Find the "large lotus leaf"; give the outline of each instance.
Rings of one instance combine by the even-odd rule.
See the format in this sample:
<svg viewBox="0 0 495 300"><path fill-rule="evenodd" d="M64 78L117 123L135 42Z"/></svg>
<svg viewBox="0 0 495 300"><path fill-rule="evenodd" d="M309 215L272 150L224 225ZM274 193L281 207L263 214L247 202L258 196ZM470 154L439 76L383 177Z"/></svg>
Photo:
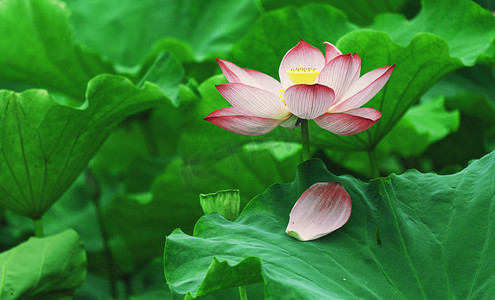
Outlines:
<svg viewBox="0 0 495 300"><path fill-rule="evenodd" d="M195 226L194 236L185 235L179 228L167 238L164 255L166 279L176 298L194 299L221 288L261 281L265 283L265 298L270 299L487 299L495 297L495 261L491 259L495 249L494 223L495 217L495 151L456 174L447 176L409 171L401 175L393 175L366 183L348 176L337 177L328 172L320 161L310 160L300 165L298 175L293 183L273 186L250 202L235 222L229 222L216 213L201 218ZM341 182L351 197L353 206L351 218L342 228L318 240L303 243L290 237L285 232L291 208L302 193L315 182Z"/></svg>
<svg viewBox="0 0 495 300"><path fill-rule="evenodd" d="M67 230L59 234L43 238L32 238L16 247L0 254L0 298L5 299L53 299L59 299L71 296L76 288L82 285L86 275L86 255L79 237L75 231ZM55 293L59 297L53 297Z"/></svg>
<svg viewBox="0 0 495 300"><path fill-rule="evenodd" d="M383 12L395 12L402 11L405 13L409 13L413 7L414 8L420 4L415 0L381 0L377 1L357 0L342 1L338 0L315 0L311 2L327 3L343 11L352 22L359 25L366 25L372 23L376 15ZM283 7L292 4L300 6L307 3L307 1L301 0L261 0L262 3L266 10L270 10Z"/></svg>
<svg viewBox="0 0 495 300"><path fill-rule="evenodd" d="M135 1L131 0L113 0L109 1L91 0L65 0L73 13L73 22L78 38L88 45L101 51L116 61L128 65L133 65L139 63L155 41L162 37L171 37L188 42L192 47L196 59L200 60L228 52L233 44L239 37L244 35L260 14L259 9L254 1L248 0L233 1L173 0L166 1L156 0Z"/></svg>
<svg viewBox="0 0 495 300"><path fill-rule="evenodd" d="M141 89L136 88L129 80L123 77L110 75L100 75L89 82L86 96L87 101L83 107L73 108L59 105L53 97L43 90L29 90L19 94L9 91L0 91L0 122L2 129L0 136L0 148L2 155L0 159L0 204L31 218L39 218L46 209L50 207L71 184L83 169L114 127L129 115L160 104L165 99L157 85L147 84Z"/></svg>
<svg viewBox="0 0 495 300"><path fill-rule="evenodd" d="M377 146L375 153L377 160L381 163L377 166L380 170L381 174L402 173L407 168L416 168L420 170L425 170L425 166L421 164L422 160L417 161L412 157L418 157L427 150L429 146L451 134L458 130L460 121L460 114L459 110L447 111L444 106L445 98L440 96L422 102L417 105L411 107L405 115ZM364 152L349 152L333 150L325 150L327 157L335 163L346 168L346 173L351 170L362 176L370 178L374 175L371 174L368 153ZM431 168L426 168L426 171L432 171ZM449 151L449 149L444 149L444 151Z"/></svg>
<svg viewBox="0 0 495 300"><path fill-rule="evenodd" d="M495 20L492 13L470 0L422 0L422 11L413 19L409 21L403 16L399 14L387 14L379 15L371 27L375 29L382 30L388 33L392 36L393 40L404 46L410 43L416 33L421 32L430 32L444 39L449 45L449 51L451 56L460 58L465 65L472 66L480 59L484 62L494 63L493 40L495 36Z"/></svg>
<svg viewBox="0 0 495 300"><path fill-rule="evenodd" d="M5 0L0 2L0 17L1 21L0 32L0 67L0 88L9 88L9 83L25 84L29 86L52 89L64 93L77 99L82 99L88 82L91 78L101 73L113 72L111 65L103 62L97 55L84 51L78 46L74 45L71 27L68 20L69 14L63 3L56 0Z"/></svg>
<svg viewBox="0 0 495 300"><path fill-rule="evenodd" d="M495 89L493 89L493 82L495 82L495 68L479 65L469 68L463 68L455 72L444 77L427 92L424 97L428 99L440 96L444 96L451 100L462 94L478 94L481 96L485 96L492 102L491 106L495 106ZM461 101L456 101L459 105L468 106L473 106L471 110L478 117L480 117L488 122L493 120L493 114L494 108L489 108L477 107L473 105L468 101L462 104Z"/></svg>
<svg viewBox="0 0 495 300"><path fill-rule="evenodd" d="M492 101L485 96L473 93L461 93L454 97L448 97L446 100L446 106L452 109L457 109L461 112L460 126L459 130L434 144L425 152L423 156L429 159L435 170L439 170L447 168L441 172L450 172L458 170L468 163L471 159L483 156L488 152L492 150L490 144L490 139L492 139L495 132L495 107ZM456 152L451 150L456 148Z"/></svg>
<svg viewBox="0 0 495 300"><path fill-rule="evenodd" d="M184 70L180 63L175 59L173 55L167 52L163 51L156 56L155 60L149 67L141 71L145 71L141 77L140 82L150 81L158 85L166 96L170 99L175 106L178 106L179 102L179 86L184 80Z"/></svg>

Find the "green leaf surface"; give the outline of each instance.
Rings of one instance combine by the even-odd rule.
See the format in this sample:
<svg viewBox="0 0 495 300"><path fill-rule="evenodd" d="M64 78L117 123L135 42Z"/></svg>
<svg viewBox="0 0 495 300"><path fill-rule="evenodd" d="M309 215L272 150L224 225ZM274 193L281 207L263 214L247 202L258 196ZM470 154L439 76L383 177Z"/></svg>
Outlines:
<svg viewBox="0 0 495 300"><path fill-rule="evenodd" d="M168 165L162 175L155 179L151 188L151 193L137 194L126 194L115 198L106 215L111 218L114 226L132 255L134 266L141 266L151 258L161 255L163 250L163 237L171 233L175 228L180 227L186 232L192 233L193 225L203 214L200 203L199 195L232 188L240 189L241 208L245 206L249 199L264 191L272 182L286 182L290 180L299 159L299 155L293 155L281 161L276 161L268 150L257 151L241 150L230 156L209 164L196 164L190 161L176 160ZM148 245L144 249L141 245Z"/></svg>
<svg viewBox="0 0 495 300"><path fill-rule="evenodd" d="M216 213L202 217L195 226L193 237L176 230L167 238L164 255L166 279L176 299L196 299L217 289L254 281L263 281L265 285L265 298L270 299L442 299L489 299L495 296L494 261L490 258L495 249L494 227L495 209L495 151L456 174L447 176L409 171L401 175L394 175L365 183L348 176L337 177L328 172L321 161L311 160L300 165L298 175L293 183L273 186L263 194L253 199L235 222L229 222ZM290 210L301 194L315 182L342 182L353 202L352 215L345 226L323 238L309 242L301 242L290 237L285 232ZM222 278L227 284L218 284Z"/></svg>
<svg viewBox="0 0 495 300"><path fill-rule="evenodd" d="M73 22L78 39L91 47L98 49L121 64L134 65L140 62L147 52L158 39L164 37L169 37L188 42L194 51L195 59L202 61L207 58L228 52L235 41L247 32L260 13L255 1L247 0L232 1L172 0L168 1L146 0L137 2L132 0L113 0L109 1L89 0L65 0L73 13ZM162 50L171 50L167 46Z"/></svg>
<svg viewBox="0 0 495 300"><path fill-rule="evenodd" d="M184 80L184 70L180 63L175 59L173 55L167 52L162 52L157 55L155 60L150 67L146 69L144 73L141 77L140 82L150 81L158 85L166 96L170 99L175 106L179 106L179 86Z"/></svg>
<svg viewBox="0 0 495 300"><path fill-rule="evenodd" d="M386 14L380 15L376 18L372 28L384 31L391 35L393 40L406 47L418 32L430 32L444 39L449 45L449 51L451 56L460 58L465 65L472 66L481 58L485 63L489 62L494 64L493 39L495 36L495 19L490 11L484 9L472 0L423 0L421 12L413 19L409 21L404 16L397 14Z"/></svg>
<svg viewBox="0 0 495 300"><path fill-rule="evenodd" d="M398 123L383 140L378 147L377 151L388 153L394 151L398 153L403 157L419 156L427 149L429 145L442 139L449 134L458 130L460 121L460 114L459 110L447 111L444 107L445 98L441 97L437 97L426 101L422 102L415 106L412 106Z"/></svg>
<svg viewBox="0 0 495 300"><path fill-rule="evenodd" d="M461 93L454 97L448 97L446 100L446 106L450 109L456 109L460 111L460 127L458 131L435 143L424 153L424 156L431 160L433 167L443 173L449 173L460 169L467 164L471 159L481 157L491 150L490 139L493 138L493 133L495 129L495 106L492 101L485 96L473 93Z"/></svg>
<svg viewBox="0 0 495 300"><path fill-rule="evenodd" d="M129 80L123 77L110 75L99 75L89 83L86 96L87 102L82 107L74 108L63 106L57 103L54 97L42 90L29 90L19 94L9 91L0 91L0 122L2 129L0 136L0 171L0 204L16 212L32 218L39 218L67 189L85 167L115 126L131 114L159 105L165 99L161 91L156 85L147 84L141 89L136 88Z"/></svg>
<svg viewBox="0 0 495 300"><path fill-rule="evenodd" d="M403 10L405 14L406 12L410 13L411 8L415 8L420 4L415 0L379 0L375 1L359 0L339 1L341 0L314 0L310 2L324 3L332 5L345 13L351 22L362 26L363 25L371 24L377 14L385 12L395 12ZM300 6L308 3L307 1L301 0L261 0L262 3L265 9L270 10L281 8L288 5L295 5Z"/></svg>
<svg viewBox="0 0 495 300"><path fill-rule="evenodd" d="M87 52L79 46L74 44L71 27L69 23L69 14L63 2L55 0L5 0L0 2L0 18L2 22L0 29L0 63L0 88L10 88L11 83L23 84L40 88L46 88L64 93L77 99L82 99L88 82L91 78L101 73L112 73L113 69L111 65L102 61L96 54Z"/></svg>
<svg viewBox="0 0 495 300"><path fill-rule="evenodd" d="M381 174L400 173L404 172L406 168L415 168L422 170L422 166L419 162L412 166L404 164L423 154L431 145L456 132L459 128L460 124L460 114L459 110L454 108L451 112L445 109L445 97L439 96L422 102L417 105L411 107L405 115L377 146L375 153L377 160L380 164ZM371 178L373 175L370 170L369 157L366 152L348 152L333 150L326 150L325 154L332 162L367 178Z"/></svg>
<svg viewBox="0 0 495 300"><path fill-rule="evenodd" d="M53 299L64 299L71 296L75 289L82 285L86 275L86 255L79 237L75 231L67 230L59 234L43 238L32 238L16 247L0 254L0 298L5 299L52 299L54 294L58 294Z"/></svg>

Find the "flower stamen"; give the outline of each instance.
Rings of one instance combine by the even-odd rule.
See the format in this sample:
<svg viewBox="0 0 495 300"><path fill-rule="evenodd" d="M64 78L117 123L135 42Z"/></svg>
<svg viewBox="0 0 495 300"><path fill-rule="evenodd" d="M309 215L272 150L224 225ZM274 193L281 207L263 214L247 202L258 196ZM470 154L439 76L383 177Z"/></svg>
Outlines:
<svg viewBox="0 0 495 300"><path fill-rule="evenodd" d="M282 101L284 104L285 106L286 104L284 99L285 89L279 90L280 93L278 95L278 96Z"/></svg>
<svg viewBox="0 0 495 300"><path fill-rule="evenodd" d="M314 68L292 68L286 72L293 84L314 84L320 72L321 71Z"/></svg>

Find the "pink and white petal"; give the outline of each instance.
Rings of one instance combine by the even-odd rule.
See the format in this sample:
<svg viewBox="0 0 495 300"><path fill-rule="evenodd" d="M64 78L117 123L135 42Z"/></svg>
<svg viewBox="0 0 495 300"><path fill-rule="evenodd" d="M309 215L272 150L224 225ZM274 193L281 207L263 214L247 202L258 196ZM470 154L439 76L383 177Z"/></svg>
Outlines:
<svg viewBox="0 0 495 300"><path fill-rule="evenodd" d="M303 193L294 206L290 214L289 223L286 230L287 234L301 241L307 241L316 239L332 232L343 226L348 220L351 214L352 206L350 197L341 184L337 182L323 182L314 184Z"/></svg>
<svg viewBox="0 0 495 300"><path fill-rule="evenodd" d="M204 118L204 119L224 129L237 134L246 135L261 135L269 132L278 126L284 119L272 119L246 115L244 112L234 107L227 107L214 111Z"/></svg>
<svg viewBox="0 0 495 300"><path fill-rule="evenodd" d="M312 68L318 70L322 70L325 65L325 58L321 51L317 48L309 44L301 39L299 43L294 47L287 52L283 59L279 68L279 74L282 86L285 88L287 88L293 84L288 75L286 72L294 68Z"/></svg>
<svg viewBox="0 0 495 300"><path fill-rule="evenodd" d="M338 135L346 136L359 133L368 129L376 123L381 118L381 114L378 110L370 108L359 108L340 113L335 113L325 114L315 119L316 124L322 128Z"/></svg>
<svg viewBox="0 0 495 300"><path fill-rule="evenodd" d="M349 85L350 86L356 81L360 78L361 66L361 61L360 56L356 53L352 55L353 61L354 59L353 66L354 70L353 68L354 75Z"/></svg>
<svg viewBox="0 0 495 300"><path fill-rule="evenodd" d="M220 59L216 58L217 62L222 70L222 71L229 83L243 83L249 85L253 85L253 80L249 74L244 69L239 67L233 63Z"/></svg>
<svg viewBox="0 0 495 300"><path fill-rule="evenodd" d="M323 44L326 45L325 58L325 65L329 63L331 60L340 55L342 55L342 52L336 47L332 44L328 42L324 42Z"/></svg>
<svg viewBox="0 0 495 300"><path fill-rule="evenodd" d="M353 83L335 106L331 108L331 112L343 112L351 109L358 108L365 104L375 96L383 87L389 79L395 65L376 69L367 73L358 79Z"/></svg>
<svg viewBox="0 0 495 300"><path fill-rule="evenodd" d="M279 82L272 77L263 73L254 70L246 69L241 68L234 64L228 61L217 59L218 63L229 83L241 83L252 86L264 89L269 91L277 95L282 91L282 86Z"/></svg>
<svg viewBox="0 0 495 300"><path fill-rule="evenodd" d="M360 70L360 60L354 58L353 54L347 54L338 56L329 62L323 69L317 78L317 82L320 84L326 85L334 90L337 101L340 99L351 84L355 77L356 72Z"/></svg>
<svg viewBox="0 0 495 300"><path fill-rule="evenodd" d="M297 116L293 115L291 115L291 116L279 124L281 126L288 129L293 129L299 126L298 122L299 118Z"/></svg>
<svg viewBox="0 0 495 300"><path fill-rule="evenodd" d="M228 84L217 85L216 88L225 99L233 106L247 112L249 115L265 118L281 119L287 117L290 113L287 108L279 97L268 91L255 87L240 83L226 83Z"/></svg>
<svg viewBox="0 0 495 300"><path fill-rule="evenodd" d="M325 113L331 106L335 96L333 90L326 86L319 84L310 85L302 84L290 86L285 92L284 99L287 107L291 113L302 119L313 119Z"/></svg>
<svg viewBox="0 0 495 300"><path fill-rule="evenodd" d="M261 88L266 90L276 95L278 95L282 93L283 88L280 82L268 75L258 71L247 69L243 69L244 71L248 73L251 77L254 83L254 85L253 86Z"/></svg>

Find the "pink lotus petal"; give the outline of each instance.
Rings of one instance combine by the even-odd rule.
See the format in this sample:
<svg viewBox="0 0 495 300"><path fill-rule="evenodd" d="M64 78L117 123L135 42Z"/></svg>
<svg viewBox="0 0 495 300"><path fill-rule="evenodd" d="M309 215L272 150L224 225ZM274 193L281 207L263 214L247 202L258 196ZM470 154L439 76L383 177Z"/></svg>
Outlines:
<svg viewBox="0 0 495 300"><path fill-rule="evenodd" d="M354 61L353 64L353 68L354 76L351 80L351 84L348 86L350 86L360 78L361 66L361 61L360 56L356 53L352 55Z"/></svg>
<svg viewBox="0 0 495 300"><path fill-rule="evenodd" d="M279 125L285 128L289 129L293 129L299 126L301 124L297 124L298 119L300 118L296 117L298 116L292 115L287 119L285 120L281 123Z"/></svg>
<svg viewBox="0 0 495 300"><path fill-rule="evenodd" d="M214 111L204 118L204 119L226 130L243 135L260 135L265 134L277 127L279 123L283 121L283 120L256 117L247 115L242 111L234 107L227 107Z"/></svg>
<svg viewBox="0 0 495 300"><path fill-rule="evenodd" d="M334 93L332 89L326 86L318 84L311 85L301 84L290 86L285 92L284 99L287 107L291 113L302 119L313 119L325 113L330 107L334 99Z"/></svg>
<svg viewBox="0 0 495 300"><path fill-rule="evenodd" d="M323 69L319 75L317 81L319 83L327 86L333 89L335 93L335 97L338 101L342 97L351 84L359 77L360 67L360 59L358 55L347 54L338 56L329 62Z"/></svg>
<svg viewBox="0 0 495 300"><path fill-rule="evenodd" d="M217 62L222 70L222 71L226 78L230 83L243 83L249 85L253 85L252 79L246 71L233 63L220 59L216 58Z"/></svg>
<svg viewBox="0 0 495 300"><path fill-rule="evenodd" d="M341 184L337 182L323 182L314 184L303 193L294 206L290 214L289 223L286 230L287 234L299 240L304 241L313 240L328 234L336 230L344 225L350 217L352 205L350 197Z"/></svg>
<svg viewBox="0 0 495 300"><path fill-rule="evenodd" d="M342 55L341 51L332 44L328 42L326 42L322 43L326 45L325 58L325 65L329 63L331 60L340 55Z"/></svg>
<svg viewBox="0 0 495 300"><path fill-rule="evenodd" d="M344 136L355 134L368 129L380 119L381 114L378 110L364 107L365 108L359 108L340 113L335 113L325 114L315 119L316 124L322 128L339 135Z"/></svg>
<svg viewBox="0 0 495 300"><path fill-rule="evenodd" d="M252 86L264 89L269 91L276 95L278 95L283 88L281 84L276 80L270 76L260 72L248 69L243 69L232 63L228 61L217 59L217 61L223 72L225 76L230 83L241 83Z"/></svg>
<svg viewBox="0 0 495 300"><path fill-rule="evenodd" d="M283 88L280 82L276 80L272 77L264 73L253 70L247 69L242 69L245 71L250 75L254 82L253 86L261 88L271 92L272 93L278 96L282 92Z"/></svg>
<svg viewBox="0 0 495 300"><path fill-rule="evenodd" d="M331 108L331 112L344 112L351 109L358 108L365 104L370 100L381 90L388 80L395 66L394 64L392 66L376 69L367 73L355 81L338 101L340 101Z"/></svg>
<svg viewBox="0 0 495 300"><path fill-rule="evenodd" d="M287 52L282 61L279 70L279 74L282 85L285 89L292 85L292 82L286 72L294 68L310 68L318 70L322 70L325 65L325 59L323 55L320 50L312 46L303 40L301 39L299 43L294 47Z"/></svg>
<svg viewBox="0 0 495 300"><path fill-rule="evenodd" d="M289 111L280 98L266 90L240 83L226 83L228 84L217 85L216 88L225 99L233 106L247 112L249 115L265 118L279 119L287 117L290 113Z"/></svg>

